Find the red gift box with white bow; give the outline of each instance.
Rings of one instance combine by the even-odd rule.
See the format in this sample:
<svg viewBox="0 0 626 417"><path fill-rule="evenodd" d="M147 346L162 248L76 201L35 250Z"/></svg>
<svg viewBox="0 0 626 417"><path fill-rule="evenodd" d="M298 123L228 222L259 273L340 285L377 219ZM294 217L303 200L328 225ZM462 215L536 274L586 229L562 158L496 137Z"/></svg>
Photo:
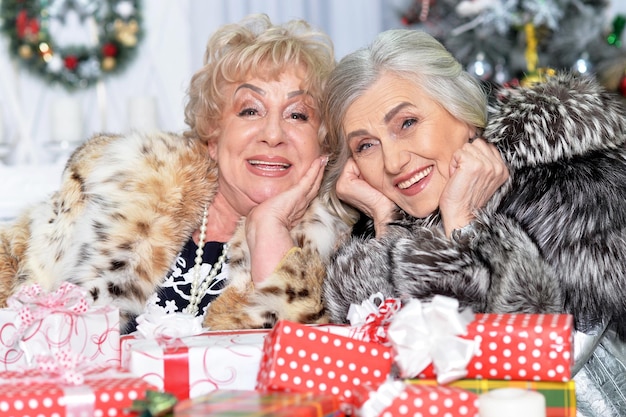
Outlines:
<svg viewBox="0 0 626 417"><path fill-rule="evenodd" d="M47 352L52 353L65 350L72 351L83 356L91 362L116 367L120 365L120 344L119 313L118 309L108 306L95 307L90 304L85 290L66 281L56 291L44 292L38 284L22 287L7 300L8 307L0 310L0 371L8 371L21 369L31 366L35 356Z"/></svg>
<svg viewBox="0 0 626 417"><path fill-rule="evenodd" d="M257 379L256 389L293 392L309 392L339 396L342 402L353 403L353 388L361 384L377 386L383 383L391 372L393 354L391 348L377 343L362 341L317 328L281 319L266 337L263 349L263 356Z"/></svg>
<svg viewBox="0 0 626 417"><path fill-rule="evenodd" d="M573 354L573 317L567 314L475 314L467 309L460 311L458 301L450 297L436 296L428 303L413 299L399 307L398 300L388 299L381 303L379 294L359 306L354 306L350 320L362 328L360 334L373 335L372 339L392 347L401 378L436 378L441 385L461 378L480 379L541 381L568 381L572 378ZM380 311L376 311L372 299L378 299ZM366 314L355 314L362 309Z"/></svg>
<svg viewBox="0 0 626 417"><path fill-rule="evenodd" d="M573 319L571 315L563 314L476 314L475 319L468 325L466 339L475 341L475 350L467 366L467 374L465 378L476 379L509 380L542 381L552 381L567 382L572 378L573 356ZM432 365L419 374L417 378L434 378L436 373Z"/></svg>

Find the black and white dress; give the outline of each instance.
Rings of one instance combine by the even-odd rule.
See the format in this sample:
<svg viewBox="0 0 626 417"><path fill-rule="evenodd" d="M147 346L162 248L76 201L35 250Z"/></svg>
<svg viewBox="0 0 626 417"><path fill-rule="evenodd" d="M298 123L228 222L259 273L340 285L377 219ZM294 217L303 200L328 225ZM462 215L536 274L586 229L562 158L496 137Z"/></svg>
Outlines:
<svg viewBox="0 0 626 417"><path fill-rule="evenodd" d="M191 237L176 258L158 291L149 298L146 307L152 311L159 309L168 314L175 313L182 313L189 304L191 288L194 277L194 268L197 246ZM198 304L197 316L203 316L210 302L217 298L225 288L225 284L228 273L228 265L225 261ZM207 242L204 247L203 260L200 269L200 277L204 278L208 277L223 251L224 244L220 242ZM134 320L125 331L129 333L136 330L136 324Z"/></svg>

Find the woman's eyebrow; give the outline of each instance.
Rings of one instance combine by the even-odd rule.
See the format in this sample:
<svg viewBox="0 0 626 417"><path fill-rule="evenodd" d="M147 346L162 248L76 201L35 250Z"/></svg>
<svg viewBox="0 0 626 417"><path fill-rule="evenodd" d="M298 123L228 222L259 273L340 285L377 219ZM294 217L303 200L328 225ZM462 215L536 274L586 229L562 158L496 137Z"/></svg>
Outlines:
<svg viewBox="0 0 626 417"><path fill-rule="evenodd" d="M243 83L245 84L241 84L235 91L235 93L244 88L250 89L261 95L265 95L266 93L264 90L254 85L247 83Z"/></svg>
<svg viewBox="0 0 626 417"><path fill-rule="evenodd" d="M346 138L348 142L355 137L368 135L367 134L369 133L364 129L360 129L349 133Z"/></svg>
<svg viewBox="0 0 626 417"><path fill-rule="evenodd" d="M402 102L390 110L385 116L383 120L385 124L388 124L391 119L399 112L404 108L411 105L411 103L407 102Z"/></svg>

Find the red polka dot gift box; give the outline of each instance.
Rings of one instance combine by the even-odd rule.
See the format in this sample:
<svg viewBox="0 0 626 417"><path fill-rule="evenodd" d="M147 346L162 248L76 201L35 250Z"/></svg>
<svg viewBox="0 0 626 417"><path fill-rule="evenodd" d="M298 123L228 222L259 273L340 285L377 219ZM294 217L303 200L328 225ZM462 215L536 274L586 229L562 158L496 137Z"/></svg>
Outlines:
<svg viewBox="0 0 626 417"><path fill-rule="evenodd" d="M571 315L563 314L476 314L474 320L467 325L466 335L462 338L474 341L474 351L466 369L467 373L463 378L481 379L531 381L568 381L572 378L573 356L573 319ZM437 375L431 364L417 378L433 378Z"/></svg>
<svg viewBox="0 0 626 417"><path fill-rule="evenodd" d="M84 376L83 382L76 384L63 378L51 377L47 374L39 371L31 370L25 372L11 371L0 373L0 416L7 417L112 417L125 415L125 410L131 406L134 400L144 398L146 391L156 389L152 385L133 375L124 371L108 370Z"/></svg>
<svg viewBox="0 0 626 417"><path fill-rule="evenodd" d="M256 389L261 390L299 392L309 392L337 396L344 402L353 403L353 388L362 384L368 384L375 387L383 383L390 375L393 358L392 348L376 343L362 341L309 326L284 320L280 320L266 338L263 348L263 355L257 379Z"/></svg>
<svg viewBox="0 0 626 417"><path fill-rule="evenodd" d="M366 385L359 387L356 391L356 395L360 397L362 405L358 412L360 417L452 417L479 417L479 395L459 388L439 385L435 386L421 386L408 384L397 380L386 382L375 391Z"/></svg>

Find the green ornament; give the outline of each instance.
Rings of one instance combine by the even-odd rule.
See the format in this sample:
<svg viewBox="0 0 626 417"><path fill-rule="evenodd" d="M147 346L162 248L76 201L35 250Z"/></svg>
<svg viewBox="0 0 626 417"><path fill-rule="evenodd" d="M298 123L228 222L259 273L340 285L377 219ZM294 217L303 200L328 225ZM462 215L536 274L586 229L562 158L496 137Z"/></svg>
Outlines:
<svg viewBox="0 0 626 417"><path fill-rule="evenodd" d="M621 47L621 39L623 31L626 25L626 17L622 15L617 15L613 21L612 26L613 24L613 32L610 33L607 38L607 42L611 45L618 47Z"/></svg>
<svg viewBox="0 0 626 417"><path fill-rule="evenodd" d="M129 411L139 413L139 417L163 417L172 415L173 409L178 399L172 394L151 390L147 390L146 393L145 399L141 400L134 400Z"/></svg>

